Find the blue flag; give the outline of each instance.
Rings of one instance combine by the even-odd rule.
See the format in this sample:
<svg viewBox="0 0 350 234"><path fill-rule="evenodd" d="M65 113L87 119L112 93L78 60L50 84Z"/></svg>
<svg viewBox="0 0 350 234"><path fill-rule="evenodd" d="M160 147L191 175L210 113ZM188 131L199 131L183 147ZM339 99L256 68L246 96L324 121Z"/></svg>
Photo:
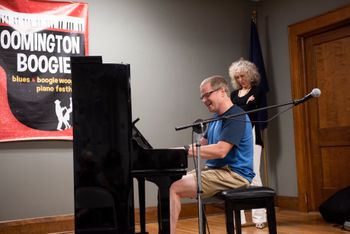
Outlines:
<svg viewBox="0 0 350 234"><path fill-rule="evenodd" d="M257 31L256 25L253 19L251 21L250 43L249 60L255 64L257 66L261 79L259 86L259 87L261 91L261 100L259 105L258 108L266 107L267 103L266 94L269 90L268 81L267 83L265 68L261 49L258 32ZM259 111L257 114L257 121L267 121L268 117L267 109L263 111ZM267 122L257 122L256 124L261 130L267 128Z"/></svg>

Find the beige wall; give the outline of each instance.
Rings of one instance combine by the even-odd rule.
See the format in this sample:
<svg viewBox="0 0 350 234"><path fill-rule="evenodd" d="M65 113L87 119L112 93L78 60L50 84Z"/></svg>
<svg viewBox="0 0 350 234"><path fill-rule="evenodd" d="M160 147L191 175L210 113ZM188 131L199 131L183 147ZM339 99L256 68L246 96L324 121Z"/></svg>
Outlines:
<svg viewBox="0 0 350 234"><path fill-rule="evenodd" d="M155 148L183 145L191 140L190 130L179 132L174 131L175 126L191 122L198 118L206 118L210 116L200 102L198 96L198 85L203 78L213 74L221 74L227 76L227 69L232 60L248 55L249 23L252 8L254 4L259 14L258 25L268 71L271 90L269 94L270 105L291 100L287 32L287 25L305 19L349 2L344 0L310 0L306 1L296 0L291 1L263 0L259 2L243 0L229 1L174 1L152 0L142 1L132 0L128 1L116 0L85 0L89 5L90 55L103 55L104 62L131 64L132 108L134 119L140 117L139 128ZM0 220L5 220L73 213L73 183L72 142L46 141L35 141L31 142L0 143ZM268 144L270 171L270 182L280 195L293 196L297 194L292 116L290 111L270 124ZM147 185L147 206L155 206L155 190L153 186Z"/></svg>
<svg viewBox="0 0 350 234"><path fill-rule="evenodd" d="M104 63L129 63L131 67L132 103L133 118L141 117L137 126L155 148L183 145L191 140L191 131L176 132L174 128L179 125L192 122L196 119L210 117L205 108L200 104L198 86L202 79L213 74L225 74L231 60L248 52L249 20L250 11L248 2L244 1L223 1L219 4L211 1L174 1L152 0L143 1L133 0L128 1L104 0L87 0L89 7L89 27L90 55L103 55ZM4 220L73 213L73 183L72 142L41 141L39 142L0 143L0 220ZM147 185L147 205L155 206L156 193L153 186Z"/></svg>

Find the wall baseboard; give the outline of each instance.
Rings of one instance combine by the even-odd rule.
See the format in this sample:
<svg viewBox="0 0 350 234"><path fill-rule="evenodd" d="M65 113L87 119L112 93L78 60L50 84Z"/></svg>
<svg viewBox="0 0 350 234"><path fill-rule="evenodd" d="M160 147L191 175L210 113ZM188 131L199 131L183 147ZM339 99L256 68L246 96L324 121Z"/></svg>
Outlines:
<svg viewBox="0 0 350 234"><path fill-rule="evenodd" d="M28 219L16 220L4 221L0 221L0 234L30 234L65 233L63 232L71 233L72 230L74 230L74 215L73 214L69 215L61 215L49 217L41 217ZM298 210L298 197L276 196L276 205L281 209ZM197 203L187 203L182 205L180 219L183 219L197 217L198 215ZM224 213L224 208L223 204L206 204L206 214L209 215ZM147 223L152 223L157 222L157 207L147 207L146 210ZM135 223L139 225L139 210L135 208Z"/></svg>
<svg viewBox="0 0 350 234"><path fill-rule="evenodd" d="M74 228L74 215L73 214L69 215L61 215L49 217L42 217L18 220L0 221L0 234L35 234L62 233L71 233ZM183 204L182 206L181 219L196 217L197 215L197 203L190 203L188 204ZM157 207L147 207L146 210L147 223L157 222ZM222 208L212 205L208 205L206 209L207 214L215 214L213 213L223 212ZM139 210L135 208L135 223L139 225Z"/></svg>
<svg viewBox="0 0 350 234"><path fill-rule="evenodd" d="M298 211L298 197L279 196L276 196L276 206L280 208L280 209L293 210Z"/></svg>
<svg viewBox="0 0 350 234"><path fill-rule="evenodd" d="M58 216L42 217L27 219L18 220L2 221L0 223L0 234L39 234L43 233L43 234L68 231L74 230L74 215L60 215Z"/></svg>

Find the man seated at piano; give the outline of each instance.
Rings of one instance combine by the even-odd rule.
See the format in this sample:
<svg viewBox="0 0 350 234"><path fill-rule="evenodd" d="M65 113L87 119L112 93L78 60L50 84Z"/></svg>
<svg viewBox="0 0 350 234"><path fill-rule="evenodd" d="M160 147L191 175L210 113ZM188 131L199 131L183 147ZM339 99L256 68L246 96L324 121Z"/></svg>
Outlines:
<svg viewBox="0 0 350 234"><path fill-rule="evenodd" d="M206 160L205 167L201 172L202 190L202 198L210 197L223 190L249 185L254 177L253 166L253 144L252 127L249 118L246 113L235 117L209 123L207 132L205 133L200 142L200 154L201 158ZM244 111L238 106L233 104L231 100L228 83L222 76L215 75L204 79L200 85L201 102L208 108L209 112L213 112L215 117L235 115ZM170 208L171 234L176 233L176 226L181 208L181 198L196 198L197 192L197 182L195 170L193 170L179 180L173 183L170 188ZM195 145L188 145L188 156L193 157L197 155Z"/></svg>

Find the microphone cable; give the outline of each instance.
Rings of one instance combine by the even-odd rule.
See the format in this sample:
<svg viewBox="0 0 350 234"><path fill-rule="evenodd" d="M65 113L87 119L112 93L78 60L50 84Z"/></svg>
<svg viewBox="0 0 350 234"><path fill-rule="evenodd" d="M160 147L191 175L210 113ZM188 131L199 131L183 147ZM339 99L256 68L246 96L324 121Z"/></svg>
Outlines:
<svg viewBox="0 0 350 234"><path fill-rule="evenodd" d="M281 115L294 107L295 106L291 106L289 107L288 107L283 110L278 112L274 115L273 116L266 120L253 120L255 121L249 120L250 121L246 120L241 120L235 119L239 116L236 116L232 118L222 118L225 119L231 119L238 122L253 123L267 123L271 121ZM243 116L245 114L249 115L248 114L248 113L241 112ZM216 120L219 121L221 120Z"/></svg>

